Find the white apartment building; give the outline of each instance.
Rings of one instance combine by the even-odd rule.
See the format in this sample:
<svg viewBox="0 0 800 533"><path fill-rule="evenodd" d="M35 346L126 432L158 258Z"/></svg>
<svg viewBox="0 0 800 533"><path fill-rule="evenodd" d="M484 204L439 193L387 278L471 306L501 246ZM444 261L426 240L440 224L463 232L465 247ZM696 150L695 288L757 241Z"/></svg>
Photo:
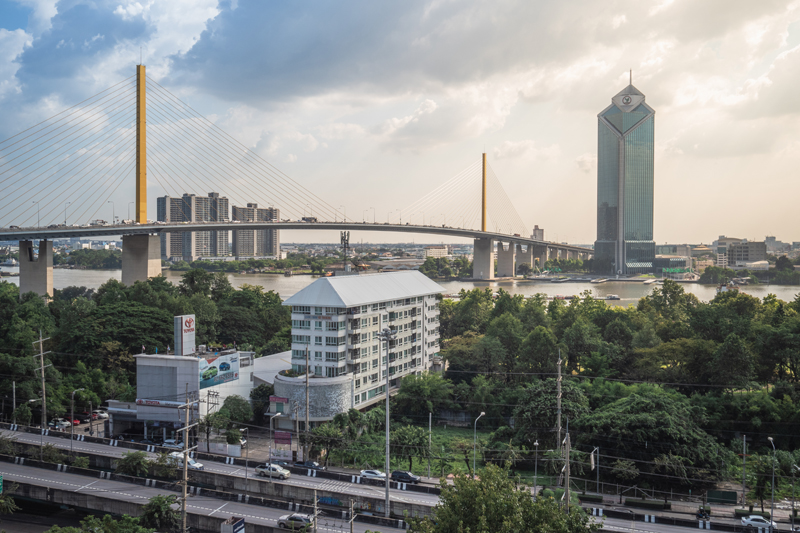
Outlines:
<svg viewBox="0 0 800 533"><path fill-rule="evenodd" d="M388 369L391 389L397 388L402 377L439 367L441 363L439 340L439 309L437 297L444 289L418 271L327 277L321 278L286 300L283 304L292 307L292 370L298 374L305 374L307 350L312 381L310 390L313 397L317 390L321 397L310 399L310 420L316 422L327 420L351 407L362 408L385 398L386 373ZM302 379L279 375L275 380L275 394L304 404L305 385ZM396 332L396 339L389 344L387 364L386 348L377 336L386 327Z"/></svg>

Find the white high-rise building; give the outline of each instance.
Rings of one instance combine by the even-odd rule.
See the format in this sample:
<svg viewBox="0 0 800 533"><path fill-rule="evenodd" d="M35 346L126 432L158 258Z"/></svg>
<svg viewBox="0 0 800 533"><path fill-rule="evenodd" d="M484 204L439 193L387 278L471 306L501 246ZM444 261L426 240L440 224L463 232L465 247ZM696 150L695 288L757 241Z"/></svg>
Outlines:
<svg viewBox="0 0 800 533"><path fill-rule="evenodd" d="M399 387L400 380L407 375L441 369L438 296L444 289L418 271L401 272L321 278L286 300L283 304L292 307L292 369L295 374L305 374L307 350L312 381L310 388L310 420L314 422L329 420L338 413L371 405L385 398L386 373L388 369L391 389ZM304 404L305 382L296 378L279 375L275 379L275 394ZM387 361L385 344L378 339L383 327L396 331L396 339L389 344Z"/></svg>

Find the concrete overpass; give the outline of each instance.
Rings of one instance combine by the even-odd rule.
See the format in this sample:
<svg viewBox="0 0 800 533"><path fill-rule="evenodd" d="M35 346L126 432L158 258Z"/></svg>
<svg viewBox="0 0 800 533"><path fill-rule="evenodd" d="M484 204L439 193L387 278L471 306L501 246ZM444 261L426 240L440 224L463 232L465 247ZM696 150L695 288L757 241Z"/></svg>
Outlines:
<svg viewBox="0 0 800 533"><path fill-rule="evenodd" d="M164 232L256 230L272 229L281 230L327 230L372 231L423 234L474 239L473 279L489 280L495 279L494 256L496 250L498 277L514 277L517 264L526 263L533 265L536 260L541 264L550 259L587 259L594 253L591 249L529 238L523 236L444 226L378 223L281 221L277 222L226 222L122 224L98 226L63 226L43 228L0 228L0 241L18 241L20 246L20 293L32 291L42 295L52 295L52 240L79 237L110 237L122 235L123 249L122 282L129 285L161 273L161 260L159 235ZM34 247L34 240L39 240L38 254Z"/></svg>

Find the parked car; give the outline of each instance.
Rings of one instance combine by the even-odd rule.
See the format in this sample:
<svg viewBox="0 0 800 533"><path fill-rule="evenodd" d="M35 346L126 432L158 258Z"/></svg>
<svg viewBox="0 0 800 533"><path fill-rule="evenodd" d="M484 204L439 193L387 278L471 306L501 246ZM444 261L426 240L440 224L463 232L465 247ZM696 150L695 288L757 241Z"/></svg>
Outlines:
<svg viewBox="0 0 800 533"><path fill-rule="evenodd" d="M80 413L77 413L74 417L82 423L92 420L92 415L88 413L84 412Z"/></svg>
<svg viewBox="0 0 800 533"><path fill-rule="evenodd" d="M314 521L313 515L296 513L281 516L278 520L278 525L280 528L291 529L298 531L309 531Z"/></svg>
<svg viewBox="0 0 800 533"><path fill-rule="evenodd" d="M366 479L385 480L386 474L378 470L361 470L361 477Z"/></svg>
<svg viewBox="0 0 800 533"><path fill-rule="evenodd" d="M326 468L318 463L313 461L306 461L302 462L296 462L294 465L295 467L304 468L312 470L326 470Z"/></svg>
<svg viewBox="0 0 800 533"><path fill-rule="evenodd" d="M421 480L421 477L416 475L408 471L393 471L391 475L391 480L398 482L418 484Z"/></svg>
<svg viewBox="0 0 800 533"><path fill-rule="evenodd" d="M192 470L204 470L204 465L196 461L192 458L188 458L187 467ZM168 455L177 462L179 467L183 467L182 466L184 462L184 457L183 453L179 452L172 452Z"/></svg>
<svg viewBox="0 0 800 533"><path fill-rule="evenodd" d="M81 421L77 416L73 418L71 420L69 419L67 420L72 422L72 425L80 425L81 423Z"/></svg>
<svg viewBox="0 0 800 533"><path fill-rule="evenodd" d="M53 420L48 423L49 428L56 430L62 431L70 428L72 424L69 421L62 418L58 418Z"/></svg>
<svg viewBox="0 0 800 533"><path fill-rule="evenodd" d="M777 525L775 522L758 515L750 515L741 519L742 526L750 528L767 528L772 527L772 529L776 529Z"/></svg>
<svg viewBox="0 0 800 533"><path fill-rule="evenodd" d="M162 444L163 447L171 448L174 449L183 450L184 446L183 442L175 439L166 439Z"/></svg>
<svg viewBox="0 0 800 533"><path fill-rule="evenodd" d="M160 445L158 441L149 438L145 438L144 439L137 441L141 444L150 445Z"/></svg>
<svg viewBox="0 0 800 533"><path fill-rule="evenodd" d="M280 466L273 464L268 464L267 463L256 466L255 470L257 474L263 477L273 477L278 478L282 480L288 479L291 475L290 471Z"/></svg>
<svg viewBox="0 0 800 533"><path fill-rule="evenodd" d="M94 409L93 414L97 415L97 419L108 419L109 417L108 413L104 411L100 410L95 410Z"/></svg>

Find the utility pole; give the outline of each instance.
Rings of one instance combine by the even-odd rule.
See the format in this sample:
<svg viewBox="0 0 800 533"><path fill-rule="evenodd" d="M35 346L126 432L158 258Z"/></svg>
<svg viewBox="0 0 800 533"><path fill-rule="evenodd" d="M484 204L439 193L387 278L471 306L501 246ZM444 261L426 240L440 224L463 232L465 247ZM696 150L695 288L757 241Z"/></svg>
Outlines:
<svg viewBox="0 0 800 533"><path fill-rule="evenodd" d="M181 514L182 518L182 532L185 533L187 530L187 515L186 511L187 503L188 475L188 454L191 449L194 449L198 446L189 447L189 430L197 424L190 424L190 413L196 404L199 404L199 396L195 399L193 394L191 400L189 394L187 382L185 395L186 403L178 407L178 409L185 408L185 427L179 430L184 432L183 439L183 457L184 461L183 465L182 488Z"/></svg>
<svg viewBox="0 0 800 533"><path fill-rule="evenodd" d="M354 512L354 506L352 498L350 501L350 518L349 522L350 528L350 533L354 533L354 521L355 517Z"/></svg>
<svg viewBox="0 0 800 533"><path fill-rule="evenodd" d="M570 437L568 429L568 420L567 422L566 445L565 454L566 458L565 471L565 490L566 506L567 514L569 514L570 508Z"/></svg>
<svg viewBox="0 0 800 533"><path fill-rule="evenodd" d="M317 524L318 508L318 504L317 491L318 490L314 489L314 500L313 523L313 533L317 533Z"/></svg>
<svg viewBox="0 0 800 533"><path fill-rule="evenodd" d="M12 398L13 403L12 418L13 418L12 423L16 425L16 400L15 385L15 381L12 381L12 391L13 389Z"/></svg>
<svg viewBox="0 0 800 533"><path fill-rule="evenodd" d="M743 472L742 493L742 506L744 507L746 504L746 435L742 434L743 442L743 451L742 455L743 459Z"/></svg>
<svg viewBox="0 0 800 533"><path fill-rule="evenodd" d="M431 461L432 427L432 413L429 412L429 437L428 460L428 478L432 477L431 476Z"/></svg>
<svg viewBox="0 0 800 533"><path fill-rule="evenodd" d="M309 434L309 374L310 370L309 365L309 345L306 343L305 360L305 433L305 439L303 451L303 460L308 462ZM316 532L316 525L315 530Z"/></svg>
<svg viewBox="0 0 800 533"><path fill-rule="evenodd" d="M33 342L34 345L38 343L39 345L39 354L35 356L40 358L40 369L42 393L42 417L41 428L42 434L47 427L46 393L45 378L44 369L45 371L44 359L44 355L51 353L49 352L43 352L43 342L50 339L48 338L42 338L41 330L39 330L39 340ZM48 367L53 365L47 365Z"/></svg>
<svg viewBox="0 0 800 533"><path fill-rule="evenodd" d="M390 374L389 370L390 358L389 350L390 346L390 342L396 338L396 332L392 331L389 327L385 327L379 335L379 340L385 342L386 348L386 373L385 392L386 396L385 400L386 416L385 441L385 517L389 518L391 516L390 511L390 499L389 495L390 479L390 395L389 391L390 385Z"/></svg>
<svg viewBox="0 0 800 533"><path fill-rule="evenodd" d="M556 423L557 439L557 446L561 448L561 414L562 382L562 365L561 352L559 347L558 354L558 360L557 364L558 368L557 383L557 419Z"/></svg>

